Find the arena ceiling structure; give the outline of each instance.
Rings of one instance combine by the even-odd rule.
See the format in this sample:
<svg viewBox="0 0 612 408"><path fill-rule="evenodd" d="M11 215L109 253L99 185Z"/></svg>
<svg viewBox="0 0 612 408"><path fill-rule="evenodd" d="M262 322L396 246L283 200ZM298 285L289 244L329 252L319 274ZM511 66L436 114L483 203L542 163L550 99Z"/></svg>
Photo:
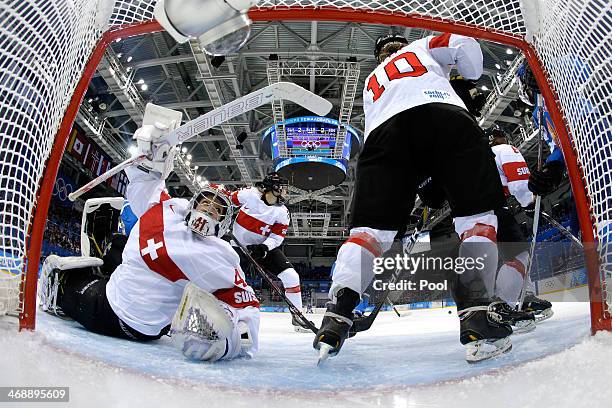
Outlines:
<svg viewBox="0 0 612 408"><path fill-rule="evenodd" d="M342 114L363 139L364 117L361 93L365 79L376 66L373 54L374 43L379 36L392 32L403 34L410 42L433 33L422 29L352 23L312 22L254 22L250 39L238 53L222 57L211 57L203 52L196 42L177 44L165 31L116 40L106 52L89 87L77 117L77 124L116 161L128 158L133 132L141 125L145 106L147 102L182 111L185 122L278 80L294 82L329 100L334 106L328 117L337 119ZM232 188L240 188L261 179L272 167L272 161L261 155L262 136L280 114L267 104L182 144L174 175L168 179L168 186L175 195L188 196L198 182L206 180L222 183ZM484 58L484 73L478 84L484 92L490 93L479 124L485 128L496 122L507 128L515 138L515 144L523 146L529 161L530 137L534 130L529 125L530 108L518 102L518 85L514 75L523 58L519 52L504 45L481 41ZM295 190L291 192L289 209L294 214L287 241L301 244L314 243L336 247L343 237L347 226L355 175L355 159L349 163L347 179L339 185L308 194ZM342 92L348 83L343 71L348 65L359 71L355 92ZM312 114L285 101L281 114L287 119ZM244 139L242 150L237 148L237 139ZM441 220L448 214L447 210L436 216ZM279 64L287 69L274 70Z"/></svg>

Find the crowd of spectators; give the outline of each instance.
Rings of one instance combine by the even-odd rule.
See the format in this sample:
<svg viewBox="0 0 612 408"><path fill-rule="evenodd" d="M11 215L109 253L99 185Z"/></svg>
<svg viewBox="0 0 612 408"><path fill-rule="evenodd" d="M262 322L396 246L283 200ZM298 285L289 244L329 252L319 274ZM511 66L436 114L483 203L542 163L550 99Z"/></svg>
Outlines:
<svg viewBox="0 0 612 408"><path fill-rule="evenodd" d="M49 210L43 241L43 255L42 259L51 254L63 256L74 256L79 254L80 250L80 226L81 214L70 208L52 203Z"/></svg>

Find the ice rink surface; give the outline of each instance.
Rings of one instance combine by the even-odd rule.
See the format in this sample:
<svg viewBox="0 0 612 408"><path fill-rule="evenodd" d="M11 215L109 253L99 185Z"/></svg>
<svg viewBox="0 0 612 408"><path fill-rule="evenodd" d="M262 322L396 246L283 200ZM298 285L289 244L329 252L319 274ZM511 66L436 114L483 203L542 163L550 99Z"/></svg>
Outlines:
<svg viewBox="0 0 612 408"><path fill-rule="evenodd" d="M348 340L342 352L321 368L316 367L316 354L311 345L313 335L292 332L289 314L262 313L260 352L255 359L209 364L186 361L167 339L145 344L109 338L89 333L74 323L39 312L36 333L19 333L3 325L0 334L0 386L70 386L70 406L81 407L284 407L346 407L369 406L396 407L606 407L612 402L612 334L604 333L590 337L588 303L562 303L554 304L555 315L531 333L513 336L513 351L499 358L474 365L465 363L463 347L458 343L458 320L454 308L411 311L401 319L392 313L381 313L371 330ZM312 319L319 325L321 315L311 315Z"/></svg>

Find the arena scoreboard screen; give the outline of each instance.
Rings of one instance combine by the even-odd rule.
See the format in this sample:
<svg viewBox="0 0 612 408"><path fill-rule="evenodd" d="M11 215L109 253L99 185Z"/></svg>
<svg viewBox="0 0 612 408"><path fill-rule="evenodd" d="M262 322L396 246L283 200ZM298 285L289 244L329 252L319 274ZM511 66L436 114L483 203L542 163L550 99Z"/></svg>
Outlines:
<svg viewBox="0 0 612 408"><path fill-rule="evenodd" d="M336 147L339 124L337 120L324 117L308 116L288 119L284 122L286 137L286 156L281 156L279 143L276 133L276 126L272 126L264 133L262 148L265 156L270 156L274 162L274 169L288 178L295 186L310 190L322 188L332 184L340 184L346 176L348 160L359 152L361 144L357 131L351 127L347 126L347 134L343 145L341 158L334 158L333 154Z"/></svg>

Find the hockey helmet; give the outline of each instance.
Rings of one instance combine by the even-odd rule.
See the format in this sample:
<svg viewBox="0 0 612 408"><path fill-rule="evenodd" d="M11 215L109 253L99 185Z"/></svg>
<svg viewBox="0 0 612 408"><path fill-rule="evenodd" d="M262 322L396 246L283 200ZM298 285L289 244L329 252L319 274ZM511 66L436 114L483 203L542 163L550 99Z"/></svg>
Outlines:
<svg viewBox="0 0 612 408"><path fill-rule="evenodd" d="M492 146L500 143L496 143L496 139L500 138L504 138L506 143L508 142L509 138L508 132L497 124L493 124L492 126L485 130L485 135L488 140L490 145Z"/></svg>
<svg viewBox="0 0 612 408"><path fill-rule="evenodd" d="M263 190L265 197L265 193L270 192L277 198L276 205L282 205L286 202L287 198L287 194L288 180L276 172L271 172L260 182L255 183L255 186Z"/></svg>
<svg viewBox="0 0 612 408"><path fill-rule="evenodd" d="M195 233L204 236L213 236L222 237L229 230L233 217L233 207L228 192L222 186L210 183L203 186L200 189L192 198L189 205L190 210L186 218L188 227Z"/></svg>
<svg viewBox="0 0 612 408"><path fill-rule="evenodd" d="M378 38L375 44L374 55L378 62L382 62L379 57L380 57L381 53L385 47L389 44L394 43L399 43L403 45L407 45L408 43L407 39L404 36L396 34L388 34Z"/></svg>

